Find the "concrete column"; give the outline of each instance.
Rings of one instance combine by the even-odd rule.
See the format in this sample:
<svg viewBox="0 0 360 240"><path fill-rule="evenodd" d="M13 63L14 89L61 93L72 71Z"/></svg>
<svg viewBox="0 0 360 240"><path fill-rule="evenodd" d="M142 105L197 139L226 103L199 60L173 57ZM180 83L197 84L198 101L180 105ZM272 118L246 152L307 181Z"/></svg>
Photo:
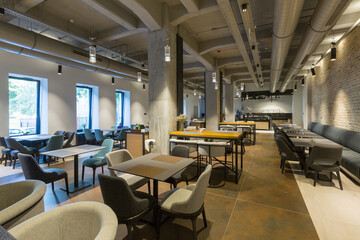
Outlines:
<svg viewBox="0 0 360 240"><path fill-rule="evenodd" d="M218 88L219 89L215 90L215 83L212 82L212 72L210 71L206 71L205 74L205 90L206 110L205 115L206 115L205 119L206 123L206 129L209 130L213 131L218 129L218 127L220 116L220 73L217 69L217 75L216 73Z"/></svg>
<svg viewBox="0 0 360 240"><path fill-rule="evenodd" d="M224 86L224 90L225 110L225 119L228 123L229 122L235 121L235 115L234 90L234 85L232 84L225 84Z"/></svg>
<svg viewBox="0 0 360 240"><path fill-rule="evenodd" d="M169 154L169 133L176 130L177 102L176 83L176 37L175 30L169 23L168 9L166 4L162 4L163 22L163 28L157 31L149 32L148 39L149 85L149 107L150 129L150 136L148 137L155 139L156 143L153 152L163 154ZM171 51L171 62L165 62L165 52L164 47L169 44Z"/></svg>

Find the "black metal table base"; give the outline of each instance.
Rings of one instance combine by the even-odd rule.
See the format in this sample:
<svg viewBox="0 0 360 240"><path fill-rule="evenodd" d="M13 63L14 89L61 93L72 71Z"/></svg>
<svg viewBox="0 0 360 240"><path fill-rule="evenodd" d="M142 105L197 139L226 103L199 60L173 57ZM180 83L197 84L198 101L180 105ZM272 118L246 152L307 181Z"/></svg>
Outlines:
<svg viewBox="0 0 360 240"><path fill-rule="evenodd" d="M92 183L91 182L83 181L79 181L78 186L76 186L73 184L69 184L69 193L73 193L77 191L81 190L88 187L92 185ZM61 190L66 191L66 187L65 186L60 188Z"/></svg>

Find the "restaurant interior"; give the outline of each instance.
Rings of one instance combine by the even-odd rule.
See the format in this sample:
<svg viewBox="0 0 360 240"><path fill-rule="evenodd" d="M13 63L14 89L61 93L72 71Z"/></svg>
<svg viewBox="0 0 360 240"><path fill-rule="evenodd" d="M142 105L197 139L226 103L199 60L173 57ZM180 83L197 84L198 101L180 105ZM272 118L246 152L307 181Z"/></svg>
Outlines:
<svg viewBox="0 0 360 240"><path fill-rule="evenodd" d="M246 239L360 239L360 0L33 0L5 0L0 2L0 174L0 240L33 240L196 239L233 240Z"/></svg>

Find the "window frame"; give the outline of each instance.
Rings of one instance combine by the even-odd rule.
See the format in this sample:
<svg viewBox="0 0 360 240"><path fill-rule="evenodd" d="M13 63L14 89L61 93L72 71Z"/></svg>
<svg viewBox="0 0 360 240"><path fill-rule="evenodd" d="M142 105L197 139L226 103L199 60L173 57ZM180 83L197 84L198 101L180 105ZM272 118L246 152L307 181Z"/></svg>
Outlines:
<svg viewBox="0 0 360 240"><path fill-rule="evenodd" d="M120 90L116 90L115 96L116 98L116 94L120 94L121 100L121 113L122 111L121 118L121 124L119 125L117 125L117 122L116 123L117 127L120 126L121 129L124 125L124 106L125 94L124 92ZM116 105L116 121L117 121L117 115L118 107L116 103ZM114 102L117 103L117 101Z"/></svg>
<svg viewBox="0 0 360 240"><path fill-rule="evenodd" d="M36 135L41 133L41 126L40 105L41 95L40 97L41 89L41 81L39 80L27 77L21 77L11 76L12 75L8 76L8 81L9 83L10 79L27 81L34 82L36 82L37 86L37 90L36 111L36 129L35 133L27 135ZM10 132L9 133L8 131L9 136L21 136L24 134L18 134L10 135ZM9 100L9 104L8 111L10 111L10 97ZM9 85L8 87L8 92L9 90ZM10 128L9 127L9 132L10 130ZM10 118L10 113L9 116Z"/></svg>
<svg viewBox="0 0 360 240"><path fill-rule="evenodd" d="M89 129L92 129L92 111L93 91L92 87L87 86L83 85L76 85L76 88L80 88L89 89L89 96L90 94L89 99ZM84 130L78 129L77 128L77 132L82 131ZM76 110L77 112L77 109ZM76 114L77 116L77 113Z"/></svg>

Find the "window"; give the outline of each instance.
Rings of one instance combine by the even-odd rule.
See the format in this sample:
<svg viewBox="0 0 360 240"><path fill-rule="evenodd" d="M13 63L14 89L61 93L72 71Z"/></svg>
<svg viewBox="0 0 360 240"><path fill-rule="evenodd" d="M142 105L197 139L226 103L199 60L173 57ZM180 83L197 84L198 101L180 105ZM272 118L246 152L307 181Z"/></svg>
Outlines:
<svg viewBox="0 0 360 240"><path fill-rule="evenodd" d="M92 126L92 117L91 119L92 113L91 111L92 107L92 88L85 86L77 86L76 89L76 104L77 124L77 129L82 129L89 128L89 130Z"/></svg>
<svg viewBox="0 0 360 240"><path fill-rule="evenodd" d="M124 126L124 92L120 91L116 91L116 125L122 127Z"/></svg>
<svg viewBox="0 0 360 240"><path fill-rule="evenodd" d="M38 80L23 78L10 77L9 78L9 136L27 134L39 134L40 132L40 83Z"/></svg>

